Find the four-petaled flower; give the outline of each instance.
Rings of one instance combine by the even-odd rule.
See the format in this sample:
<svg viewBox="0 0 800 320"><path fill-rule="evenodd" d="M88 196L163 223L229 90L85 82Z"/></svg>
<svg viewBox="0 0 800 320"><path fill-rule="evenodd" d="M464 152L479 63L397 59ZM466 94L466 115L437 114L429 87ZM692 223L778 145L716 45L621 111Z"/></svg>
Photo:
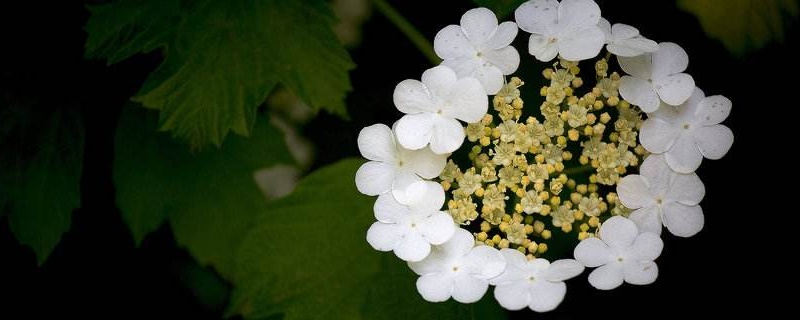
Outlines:
<svg viewBox="0 0 800 320"><path fill-rule="evenodd" d="M498 25L497 18L491 10L484 8L477 8L467 11L461 18L461 25L450 25L438 32L434 40L434 49L437 55L443 59L442 64L453 69L459 77L473 77L480 81L488 95L494 95L501 89L505 82L504 76L515 72L521 60L516 49L510 45L516 36L518 31L517 25L513 22L504 22Z"/></svg>
<svg viewBox="0 0 800 320"><path fill-rule="evenodd" d="M439 246L434 247L431 253L426 258L419 262L409 262L410 268L420 276L416 283L417 289L425 300L433 302L447 301L450 297L461 303L472 303L477 301L486 293L489 284L488 280L501 274L506 266L505 258L497 249L484 245L475 246L475 239L469 231L459 228L450 240Z"/></svg>
<svg viewBox="0 0 800 320"><path fill-rule="evenodd" d="M657 52L644 54L634 57L618 57L619 66L630 75L622 76L619 86L619 93L626 100L635 105L639 106L642 111L649 113L656 111L660 107L660 100L669 105L676 106L682 104L691 96L695 86L695 82L691 76L683 72L688 66L688 56L684 50L675 43L667 42L661 42Z"/></svg>
<svg viewBox="0 0 800 320"><path fill-rule="evenodd" d="M634 27L621 23L617 23L612 26L608 20L600 18L598 25L605 35L606 49L613 54L624 57L633 57L641 55L645 53L652 53L658 51L659 45L654 41L647 39L640 35L639 30Z"/></svg>
<svg viewBox="0 0 800 320"><path fill-rule="evenodd" d="M601 225L599 232L599 238L595 237L586 238L577 245L574 251L574 255L576 260L587 267L598 267L589 274L589 283L597 289L606 290L614 289L624 282L637 285L649 284L655 281L658 275L657 265L653 262L660 254L663 248L663 243L659 236L650 232L640 233L634 222L621 216L615 216L610 218Z"/></svg>
<svg viewBox="0 0 800 320"><path fill-rule="evenodd" d="M553 0L532 0L524 3L515 11L515 20L521 29L532 34L529 40L529 53L542 62L548 62L560 54L562 58L571 61L578 61L595 57L600 51L605 41L605 36L597 25L600 18L600 8L593 0L564 0L560 2Z"/></svg>

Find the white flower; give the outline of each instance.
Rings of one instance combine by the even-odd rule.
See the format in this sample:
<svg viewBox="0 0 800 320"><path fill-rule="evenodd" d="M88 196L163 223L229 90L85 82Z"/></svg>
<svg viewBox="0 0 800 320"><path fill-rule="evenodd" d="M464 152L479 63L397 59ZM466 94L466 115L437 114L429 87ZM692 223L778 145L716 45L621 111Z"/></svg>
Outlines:
<svg viewBox="0 0 800 320"><path fill-rule="evenodd" d="M472 77L478 79L483 86L487 94L494 95L501 89L505 81L504 76L513 73L518 67L520 58L516 49L510 45L516 36L518 31L517 25L513 22L504 22L498 25L497 18L491 10L484 8L478 8L467 11L461 18L461 25L450 25L438 32L434 40L434 49L437 55L443 59L442 64L453 69L459 77Z"/></svg>
<svg viewBox="0 0 800 320"><path fill-rule="evenodd" d="M546 312L555 309L562 301L566 292L566 286L563 281L577 276L584 270L584 266L572 259L563 259L550 263L547 259L539 258L528 260L519 250L509 249L500 250L508 263L502 274L489 282L495 286L494 295L500 305L509 310L519 310L527 306L532 310L539 312Z"/></svg>
<svg viewBox="0 0 800 320"><path fill-rule="evenodd" d="M695 171L701 164L703 157L710 159L720 159L725 155L732 145L734 137L732 131L727 127L720 124L730 114L732 103L728 98L720 95L705 97L701 89L695 89L690 99L677 108L664 106L657 112L649 115L642 125L640 133L640 141L646 150L658 154L664 153L667 164L675 171L683 173L689 173Z"/></svg>
<svg viewBox="0 0 800 320"><path fill-rule="evenodd" d="M586 238L577 245L574 251L576 260L587 267L599 267L590 273L589 278L590 284L599 290L608 290L616 288L624 282L637 285L649 284L655 281L658 275L657 265L653 262L660 254L663 248L663 243L659 236L649 232L639 233L635 223L628 219L620 216L615 216L610 218L601 225L599 232L599 238L595 237Z"/></svg>
<svg viewBox="0 0 800 320"><path fill-rule="evenodd" d="M447 212L440 211L445 201L444 189L438 183L427 181L420 181L410 185L405 193L406 194L405 203L399 203L391 194L386 193L379 196L374 206L375 216L378 221L372 224L367 233L367 240L374 249L381 251L393 251L400 258L406 261L419 261L425 258L431 252L431 244L439 245L451 239L456 228L452 218Z"/></svg>
<svg viewBox="0 0 800 320"><path fill-rule="evenodd" d="M618 182L617 191L620 201L624 206L635 210L630 214L629 218L634 221L642 232L652 232L660 236L663 223L671 233L677 236L686 237L692 236L701 230L704 224L704 218L702 210L699 204L705 193L704 185L695 173L685 174L677 173L670 169L666 163L663 156L652 154L641 165L639 175L633 174L627 175Z"/></svg>
<svg viewBox="0 0 800 320"><path fill-rule="evenodd" d="M656 42L643 37L639 34L639 30L634 27L625 24L617 23L612 26L609 21L601 17L597 26L604 32L605 36L606 49L617 56L630 57L638 56L644 53L650 53L658 51L659 46Z"/></svg>
<svg viewBox="0 0 800 320"><path fill-rule="evenodd" d="M462 303L472 303L477 301L486 293L489 284L488 280L501 274L506 266L505 259L499 251L491 247L483 245L475 246L475 239L469 231L458 228L453 237L442 245L434 247L429 256L419 262L409 262L410 268L420 276L416 283L417 289L424 299L431 302L440 302L448 300L451 296L455 300Z"/></svg>
<svg viewBox="0 0 800 320"><path fill-rule="evenodd" d="M659 50L651 54L647 53L634 57L618 57L619 66L630 76L623 76L620 81L619 92L622 97L633 104L639 106L642 111L649 113L656 111L660 104L660 100L670 105L675 106L682 104L690 97L695 86L695 82L691 76L683 72L688 66L688 55L681 47L674 43L662 41L659 45Z"/></svg>
<svg viewBox="0 0 800 320"><path fill-rule="evenodd" d="M422 178L430 179L438 176L446 165L446 156L434 154L430 149L408 150L397 144L391 129L382 124L375 124L361 130L357 141L361 154L370 161L363 164L356 173L355 181L358 189L361 193L373 196L395 190L403 190L413 182L422 181Z"/></svg>
<svg viewBox="0 0 800 320"><path fill-rule="evenodd" d="M559 54L566 60L577 61L588 59L596 56L601 50L606 37L597 25L601 14L599 6L593 0L564 0L560 3L555 0L531 0L520 5L515 12L515 20L521 29L532 34L529 41L529 53L542 62L550 61Z"/></svg>
<svg viewBox="0 0 800 320"><path fill-rule="evenodd" d="M399 111L406 113L397 123L395 129L398 142L407 149L415 150L423 148L429 144L432 151L438 154L450 153L458 149L463 142L465 136L464 129L457 119L470 123L478 122L488 110L488 98L480 82L474 78L469 77L458 79L456 73L447 66L438 66L427 70L422 74L421 81L408 79L401 82L397 85L393 95L394 102Z"/></svg>

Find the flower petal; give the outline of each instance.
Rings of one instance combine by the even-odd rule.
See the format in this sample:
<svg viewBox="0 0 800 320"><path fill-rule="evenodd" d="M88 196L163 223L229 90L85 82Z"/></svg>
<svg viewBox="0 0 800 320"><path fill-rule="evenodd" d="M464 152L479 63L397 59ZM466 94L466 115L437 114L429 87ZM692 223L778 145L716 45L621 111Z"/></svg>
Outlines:
<svg viewBox="0 0 800 320"><path fill-rule="evenodd" d="M463 14L460 21L462 30L474 47L479 48L483 47L485 44L495 32L498 26L498 21L494 13L489 9L481 7L472 9Z"/></svg>
<svg viewBox="0 0 800 320"><path fill-rule="evenodd" d="M434 51L442 59L447 60L462 57L474 56L477 52L476 50L463 33L461 27L457 25L448 25L437 33L434 39Z"/></svg>
<svg viewBox="0 0 800 320"><path fill-rule="evenodd" d="M659 50L652 55L652 79L659 79L674 74L683 72L688 66L688 56L685 50L675 43L668 42L659 43Z"/></svg>
<svg viewBox="0 0 800 320"><path fill-rule="evenodd" d="M455 277L452 295L454 300L463 303L473 303L478 301L485 294L488 289L488 283L486 280L477 278L465 273L462 273Z"/></svg>
<svg viewBox="0 0 800 320"><path fill-rule="evenodd" d="M627 217L636 224L640 232L647 232L660 235L663 228L661 218L661 209L657 206L649 206L647 207L640 208L630 213L631 214Z"/></svg>
<svg viewBox="0 0 800 320"><path fill-rule="evenodd" d="M407 114L397 121L395 127L395 132L398 143L406 149L415 150L424 148L432 140L434 121L434 115L429 113L418 113L416 114Z"/></svg>
<svg viewBox="0 0 800 320"><path fill-rule="evenodd" d="M430 148L434 153L441 154L450 153L458 149L464 141L465 137L464 127L455 119L435 116L432 127L432 134L430 138ZM400 126L398 124L398 135L399 131ZM481 93L483 89L481 87L480 91Z"/></svg>
<svg viewBox="0 0 800 320"><path fill-rule="evenodd" d="M357 171L355 177L355 182L358 190L363 194L373 196L381 194L390 191L395 175L395 169L390 165L385 163L374 161L370 161L363 164Z"/></svg>
<svg viewBox="0 0 800 320"><path fill-rule="evenodd" d="M437 273L423 275L417 279L416 284L417 290L426 301L433 302L442 302L448 300L453 293L454 285L454 279L450 272L441 272Z"/></svg>
<svg viewBox="0 0 800 320"><path fill-rule="evenodd" d="M387 224L379 222L374 222L368 230L366 238L368 243L375 249L379 251L390 251L395 249L402 240L406 232L403 227L393 224Z"/></svg>
<svg viewBox="0 0 800 320"><path fill-rule="evenodd" d="M515 12L515 20L521 29L529 33L542 34L547 34L556 24L558 20L558 14L559 2L555 0L532 0L524 3L517 8Z"/></svg>
<svg viewBox="0 0 800 320"><path fill-rule="evenodd" d="M653 233L647 232L639 234L633 244L628 251L628 257L636 262L651 261L655 260L661 253L663 249L663 242L659 236Z"/></svg>
<svg viewBox="0 0 800 320"><path fill-rule="evenodd" d="M499 285L495 287L494 292L495 298L502 307L508 310L519 310L524 308L529 305L531 298L531 294L528 286L524 283L513 283L505 285Z"/></svg>
<svg viewBox="0 0 800 320"><path fill-rule="evenodd" d="M675 127L672 123L669 123L659 118L647 118L642 124L640 131L640 142L647 151L658 154L668 151L672 146L680 133L680 129Z"/></svg>
<svg viewBox="0 0 800 320"><path fill-rule="evenodd" d="M662 101L669 105L677 106L682 104L688 100L692 96L695 87L695 83L692 77L685 73L678 73L654 80L653 83L655 89Z"/></svg>
<svg viewBox="0 0 800 320"><path fill-rule="evenodd" d="M609 21L602 17L600 17L600 18L597 25L604 34L606 39L604 43L608 43L612 41L612 32L611 25Z"/></svg>
<svg viewBox="0 0 800 320"><path fill-rule="evenodd" d="M646 157L639 168L640 174L647 181L650 193L654 199L659 198L666 201L666 195L668 192L673 179L676 173L671 169L669 167L665 160L665 156L661 154L652 154Z"/></svg>
<svg viewBox="0 0 800 320"><path fill-rule="evenodd" d="M417 226L420 233L425 240L430 243L435 245L439 245L451 239L455 232L456 227L452 218L450 215L444 212L439 212L432 215L423 221Z"/></svg>
<svg viewBox="0 0 800 320"><path fill-rule="evenodd" d="M574 256L577 261L587 267L596 267L607 263L612 260L613 257L610 248L601 240L595 237L591 237L580 241L574 250Z"/></svg>
<svg viewBox="0 0 800 320"><path fill-rule="evenodd" d="M407 232L400 242L397 243L394 249L396 256L405 261L420 261L429 255L431 248L431 244L419 234L415 232Z"/></svg>
<svg viewBox="0 0 800 320"><path fill-rule="evenodd" d="M705 190L704 185L698 176L694 173L688 174L673 173L667 193L665 195L665 200L679 202L686 205L698 205L705 195Z"/></svg>
<svg viewBox="0 0 800 320"><path fill-rule="evenodd" d="M519 53L517 51L514 47L509 46L500 49L484 52L484 59L500 70L505 75L509 75L516 71L519 65L520 59Z"/></svg>
<svg viewBox="0 0 800 320"><path fill-rule="evenodd" d="M558 38L557 44L560 55L565 59L571 61L577 61L589 59L598 55L604 44L605 36L597 26L593 24L594 25L580 27L569 33Z"/></svg>
<svg viewBox="0 0 800 320"><path fill-rule="evenodd" d="M500 91L505 81L502 71L497 67L487 64L482 64L477 66L469 76L470 76L478 80L481 85L481 90L476 91L486 96L487 95L493 95ZM475 113L466 116L472 117L469 122L476 122L481 119L473 121L474 119ZM452 98L467 100L454 94ZM472 110L484 110L484 114L488 108L488 104L486 108L478 109L476 108ZM471 101L467 101L473 103L481 100L473 100ZM458 105L454 104L452 105L456 106Z"/></svg>
<svg viewBox="0 0 800 320"><path fill-rule="evenodd" d="M433 246L429 255L422 260L414 262L412 261L408 262L409 268L417 274L420 275L436 274L441 272L452 273L452 271L447 269L451 268L450 264L452 260L440 246Z"/></svg>
<svg viewBox="0 0 800 320"><path fill-rule="evenodd" d="M443 65L440 65L426 70L421 77L421 81L429 91L433 97L444 97L448 96L458 80L457 75L453 69ZM435 108L439 108L442 106L434 105ZM438 110L429 110L429 112L435 112Z"/></svg>
<svg viewBox="0 0 800 320"><path fill-rule="evenodd" d="M485 279L489 279L500 275L506 267L506 262L503 255L498 250L488 246L481 245L473 248L465 258L465 262L472 274L477 274Z"/></svg>
<svg viewBox="0 0 800 320"><path fill-rule="evenodd" d="M679 203L670 203L663 206L663 216L664 224L672 234L681 237L690 237L702 230L704 223L704 216L701 208L699 205L689 206Z"/></svg>
<svg viewBox="0 0 800 320"><path fill-rule="evenodd" d="M630 39L639 36L639 30L632 26L626 24L620 23L615 23L611 28L612 33L616 41L617 40Z"/></svg>
<svg viewBox="0 0 800 320"><path fill-rule="evenodd" d="M468 231L457 227L452 238L440 246L439 247L446 256L451 257L456 257L460 258L465 256L470 253L472 249L475 245L475 239L473 235Z"/></svg>
<svg viewBox="0 0 800 320"><path fill-rule="evenodd" d="M462 78L457 81L446 98L448 104L442 108L442 114L445 116L458 119L470 123L478 122L486 113L488 109L488 98L481 83L478 79L470 78ZM497 68L489 67L491 68L480 68L475 71L479 73L488 72L482 69L494 70L494 74L489 74L485 75L497 78L502 82L503 76Z"/></svg>
<svg viewBox="0 0 800 320"><path fill-rule="evenodd" d="M397 109L402 113L411 114L422 112L434 112L435 110L434 101L429 90L422 82L411 79L407 79L400 82L396 87L393 93L393 101Z"/></svg>
<svg viewBox="0 0 800 320"><path fill-rule="evenodd" d="M566 293L566 283L560 282L541 281L541 280L533 283L530 289L530 302L528 305L531 310L538 312L546 312L554 310L563 300Z"/></svg>
<svg viewBox="0 0 800 320"><path fill-rule="evenodd" d="M697 128L695 130L693 136L695 137L695 141L700 152L706 158L714 160L722 158L728 151L732 145L734 137L732 131L727 127L723 125L713 125Z"/></svg>
<svg viewBox="0 0 800 320"><path fill-rule="evenodd" d="M631 174L620 179L617 186L617 191L620 200L624 206L633 209L651 206L655 204L655 199L651 193L647 179L639 175Z"/></svg>
<svg viewBox="0 0 800 320"><path fill-rule="evenodd" d="M653 283L656 279L658 275L658 266L652 261L647 261L645 262L634 262L626 263L624 270L624 281L635 285L644 285Z"/></svg>
<svg viewBox="0 0 800 320"><path fill-rule="evenodd" d="M643 55L632 57L617 57L618 62L623 71L630 75L640 79L645 80L651 79L652 75L652 54L643 54Z"/></svg>
<svg viewBox="0 0 800 320"><path fill-rule="evenodd" d="M675 171L681 173L690 173L695 171L701 164L703 157L693 137L686 135L680 135L676 140L670 150L665 153L665 158L668 165Z"/></svg>
<svg viewBox="0 0 800 320"><path fill-rule="evenodd" d="M705 97L697 106L695 117L700 120L699 124L707 126L718 124L727 118L730 113L732 106L732 102L726 97L719 95Z"/></svg>
<svg viewBox="0 0 800 320"><path fill-rule="evenodd" d="M569 26L567 28L572 28L580 26L595 26L597 25L601 15L600 9L596 2L592 0L562 0L559 5L558 12L559 25Z"/></svg>
<svg viewBox="0 0 800 320"><path fill-rule="evenodd" d="M447 156L434 153L428 148L424 148L417 150L401 150L402 158L406 161L403 165L406 169L411 171L426 179L431 179L439 176L446 165Z"/></svg>
<svg viewBox="0 0 800 320"><path fill-rule="evenodd" d="M444 191L440 184L430 181L419 181L407 186L403 199L396 199L401 203L407 205L415 211L431 212L440 210L444 203L445 196Z"/></svg>
<svg viewBox="0 0 800 320"><path fill-rule="evenodd" d="M635 105L639 106L641 110L648 113L656 111L660 104L660 99L656 91L648 81L642 79L629 76L623 76L620 81L619 90L620 95L626 100Z"/></svg>
<svg viewBox="0 0 800 320"><path fill-rule="evenodd" d="M389 127L383 124L376 124L364 128L360 131L357 140L358 146L362 156L370 160L394 163L397 151L393 132Z"/></svg>
<svg viewBox="0 0 800 320"><path fill-rule="evenodd" d="M622 284L624 279L624 272L621 264L615 263L604 265L592 271L589 275L588 279L590 284L594 287L601 290L610 290L616 288Z"/></svg>
<svg viewBox="0 0 800 320"><path fill-rule="evenodd" d="M494 33L484 45L484 49L493 50L498 50L510 46L513 41L517 35L518 31L517 23L507 21L500 24L497 28Z"/></svg>
<svg viewBox="0 0 800 320"><path fill-rule="evenodd" d="M391 193L395 200L396 200L402 204L407 204L408 202L406 192L409 186L415 183L423 181L423 179L418 176L414 173L409 170L398 170L396 173L395 178L392 184Z"/></svg>
<svg viewBox="0 0 800 320"><path fill-rule="evenodd" d="M657 42L641 37L636 37L629 39L622 39L608 45L607 49L614 54L618 56L629 57L639 56L645 53L651 53L657 51L659 48Z"/></svg>
<svg viewBox="0 0 800 320"><path fill-rule="evenodd" d="M583 265L577 261L572 259L561 259L555 261L551 263L549 267L543 272L542 277L547 280L553 282L558 282L570 279L582 273L584 269Z"/></svg>
<svg viewBox="0 0 800 320"><path fill-rule="evenodd" d="M489 279L489 284L497 286L515 284L519 283L524 280L528 267L528 261L524 254L523 254L517 250L507 248L499 250L507 262L506 267L500 275Z"/></svg>
<svg viewBox="0 0 800 320"><path fill-rule="evenodd" d="M537 34L533 34L530 36L528 48L529 54L533 55L538 60L544 62L548 62L554 59L558 54L558 47L554 43L550 43L549 38Z"/></svg>
<svg viewBox="0 0 800 320"><path fill-rule="evenodd" d="M410 210L407 206L402 204L395 200L391 193L385 193L380 195L373 206L375 217L378 221L385 223L402 223L408 220Z"/></svg>
<svg viewBox="0 0 800 320"><path fill-rule="evenodd" d="M619 216L614 216L605 221L601 226L599 232L599 236L610 248L614 249L623 250L627 248L632 244L639 232L634 222L626 218Z"/></svg>

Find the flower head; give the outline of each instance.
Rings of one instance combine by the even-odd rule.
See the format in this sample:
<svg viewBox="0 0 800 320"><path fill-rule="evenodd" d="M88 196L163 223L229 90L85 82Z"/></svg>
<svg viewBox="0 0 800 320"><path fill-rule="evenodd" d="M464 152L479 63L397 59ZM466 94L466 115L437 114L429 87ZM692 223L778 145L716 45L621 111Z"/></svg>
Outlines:
<svg viewBox="0 0 800 320"><path fill-rule="evenodd" d="M458 302L471 303L478 301L486 292L489 284L488 280L501 274L506 267L506 263L502 254L496 249L483 245L475 246L475 239L471 233L463 229L457 229L454 236L448 241L440 246L434 247L430 255L421 261L409 263L410 268L420 276L416 283L417 289L425 300L433 302L439 302L446 301L451 297Z"/></svg>
<svg viewBox="0 0 800 320"><path fill-rule="evenodd" d="M649 115L648 119L643 123L640 137L642 145L650 152L658 154L665 153L665 159L670 168L678 172L687 173L695 171L701 164L703 157L711 159L721 159L733 145L733 132L727 127L720 124L729 115L732 105L730 100L720 95L705 97L703 92L699 89L695 89L692 97L679 107L664 106L657 112Z"/></svg>
<svg viewBox="0 0 800 320"><path fill-rule="evenodd" d="M424 71L421 81L408 79L401 82L397 85L393 95L394 103L398 110L406 114L397 122L395 130L398 142L405 148L413 150L422 149L429 144L432 151L438 154L443 154L453 152L461 146L465 137L464 128L456 119L470 123L479 122L488 109L488 99L480 82L474 78L469 77L459 79L453 70L445 66L438 66Z"/></svg>
<svg viewBox="0 0 800 320"><path fill-rule="evenodd" d="M513 22L504 22L498 25L497 18L491 10L484 8L478 8L467 11L461 18L461 25L450 25L438 32L434 40L434 49L437 55L443 59L443 65L453 68L459 77L473 77L480 81L488 95L494 95L504 86L504 75L508 75L516 71L520 60L519 55L515 48L510 45L516 36L518 31L517 25Z"/></svg>
<svg viewBox="0 0 800 320"><path fill-rule="evenodd" d="M507 265L503 273L489 282L496 286L494 296L502 307L511 310L519 310L527 306L532 310L539 312L546 312L555 309L562 301L566 292L566 286L563 281L577 276L584 270L584 266L572 259L562 259L551 263L544 258L528 259L520 251L512 249L502 249L501 252L505 258Z"/></svg>
<svg viewBox="0 0 800 320"><path fill-rule="evenodd" d="M588 59L596 56L601 50L606 37L597 25L600 17L600 10L597 4L591 0L564 0L560 2L553 0L531 0L520 5L515 12L515 19L521 29L532 34L529 41L529 53L541 61L546 62L551 60L560 54L565 60L576 61Z"/></svg>
<svg viewBox="0 0 800 320"><path fill-rule="evenodd" d="M653 262L660 254L663 248L663 242L656 234L648 232L640 233L634 222L621 216L610 217L599 229L599 238L595 237L586 238L577 245L574 251L574 255L576 260L587 267L598 267L589 274L589 283L597 289L606 290L614 289L624 282L637 285L649 284L655 281L658 275L657 265Z"/></svg>
<svg viewBox="0 0 800 320"><path fill-rule="evenodd" d="M643 37L639 34L639 30L634 27L625 24L617 23L612 26L608 20L600 18L598 25L605 35L606 50L618 56L625 57L633 57L638 56L644 53L652 53L658 51L659 46L656 42Z"/></svg>
<svg viewBox="0 0 800 320"><path fill-rule="evenodd" d="M656 111L659 107L661 101L669 105L676 106L682 104L691 96L695 86L695 82L691 76L683 72L688 66L688 56L684 49L674 43L668 42L661 42L658 51L651 54L647 53L634 57L618 57L620 67L628 74L620 79L619 92L622 97L633 104L639 106L642 111L649 113Z"/></svg>

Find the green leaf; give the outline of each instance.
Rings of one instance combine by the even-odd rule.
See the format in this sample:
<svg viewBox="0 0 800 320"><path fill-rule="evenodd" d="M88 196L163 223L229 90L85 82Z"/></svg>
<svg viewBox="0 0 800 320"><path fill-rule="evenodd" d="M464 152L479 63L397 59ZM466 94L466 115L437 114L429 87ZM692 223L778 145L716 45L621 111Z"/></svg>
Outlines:
<svg viewBox="0 0 800 320"><path fill-rule="evenodd" d="M796 18L800 10L797 0L730 0L726 1L710 0L678 0L678 7L697 16L703 28L708 35L721 41L729 51L736 55L742 55L750 51L760 48L773 41L783 41L784 33L788 20Z"/></svg>
<svg viewBox="0 0 800 320"><path fill-rule="evenodd" d="M0 146L0 198L5 198L0 203L0 209L6 206L11 231L22 244L29 246L34 250L39 264L43 263L61 239L62 234L70 228L72 211L80 205L80 180L82 167L84 128L79 114L59 111L52 112L25 108L16 110L16 115L3 114L3 132Z"/></svg>
<svg viewBox="0 0 800 320"><path fill-rule="evenodd" d="M223 148L191 153L182 145L155 130L156 116L154 112L130 106L124 110L117 132L114 171L114 179L117 190L117 201L124 219L132 231L136 242L140 243L146 235L157 228L165 221L169 221L178 242L183 245L203 264L211 264L224 276L230 278L233 272L233 254L245 232L252 224L255 213L264 211L267 202L255 182L253 172L258 169L280 163L292 163L292 159L283 141L282 133L272 126L267 119L261 119L254 128L251 138L229 137Z"/></svg>
<svg viewBox="0 0 800 320"><path fill-rule="evenodd" d="M502 20L512 15L518 6L527 1L528 0L473 0L474 3L479 6L485 7L493 11L497 15L498 20Z"/></svg>
<svg viewBox="0 0 800 320"><path fill-rule="evenodd" d="M147 52L159 47L165 48L166 60L148 78L134 99L146 107L160 110L161 130L171 130L174 136L187 139L196 148L211 143L219 146L229 131L245 136L249 134L254 122L256 109L278 83L282 83L314 108L346 116L343 97L351 89L347 72L355 66L330 29L335 17L323 0L285 0L201 1L190 7L182 7L178 0L170 0L163 3L159 0L124 0L93 8L86 30L90 35L86 45L87 57L107 58L110 64L138 52Z"/></svg>
<svg viewBox="0 0 800 320"><path fill-rule="evenodd" d="M364 161L350 159L319 169L299 182L295 191L287 197L271 203L242 243L239 249L234 291L228 313L242 315L249 320L282 314L286 319L425 319L462 318L491 319L504 315L493 300L473 306L467 306L453 302L435 304L422 301L415 287L416 277L404 263L392 254L374 251L365 240L366 231L374 220L372 207L376 198L362 195L356 190L353 178L358 167Z"/></svg>

